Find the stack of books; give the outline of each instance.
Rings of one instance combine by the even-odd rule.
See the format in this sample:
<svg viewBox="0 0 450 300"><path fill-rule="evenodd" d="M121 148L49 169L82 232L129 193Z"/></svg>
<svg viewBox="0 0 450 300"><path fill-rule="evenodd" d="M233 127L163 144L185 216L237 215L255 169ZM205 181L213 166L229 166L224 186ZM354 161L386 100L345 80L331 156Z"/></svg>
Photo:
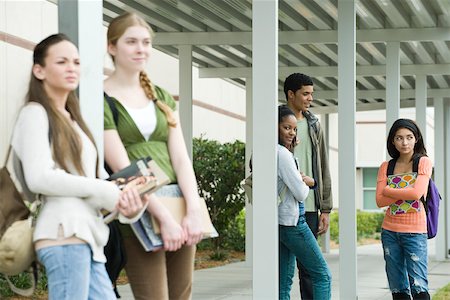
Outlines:
<svg viewBox="0 0 450 300"><path fill-rule="evenodd" d="M162 203L172 214L175 220L181 224L182 219L186 214L186 204L178 185L174 184L169 184L170 180L154 160L148 157L135 161L127 167L111 175L108 180L115 182L121 190L131 187L136 187L141 196L148 193L155 193L156 199ZM147 252L159 250L163 247L163 242L161 237L161 233L158 221L146 211L137 222L130 224L133 231L143 247ZM203 238L210 238L217 237L218 234L211 221L206 203L203 198L200 198L200 204L203 228ZM114 219L115 215L111 214L105 217L105 222L107 223Z"/></svg>

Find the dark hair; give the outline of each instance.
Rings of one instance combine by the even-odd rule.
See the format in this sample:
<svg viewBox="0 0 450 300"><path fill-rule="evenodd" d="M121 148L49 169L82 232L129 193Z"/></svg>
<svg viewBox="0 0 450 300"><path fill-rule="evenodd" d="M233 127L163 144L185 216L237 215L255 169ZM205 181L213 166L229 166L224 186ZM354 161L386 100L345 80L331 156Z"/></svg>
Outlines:
<svg viewBox="0 0 450 300"><path fill-rule="evenodd" d="M278 106L278 125L287 117L291 115L295 118L295 113L286 105L282 105ZM295 136L294 138L290 149L288 148L292 152L297 143L297 140ZM278 136L278 142L279 144L284 146L281 142L279 133Z"/></svg>
<svg viewBox="0 0 450 300"><path fill-rule="evenodd" d="M48 114L50 136L52 144L54 158L61 168L70 173L69 166L72 164L80 175L86 175L81 163L82 146L81 141L72 124L57 109L54 101L50 98L45 90L43 81L37 78L32 71L28 91L26 98L26 103L36 102L42 105ZM48 36L36 45L33 52L33 65L39 65L45 68L45 60L48 54L50 47L64 41L72 42L65 34L59 33ZM70 113L72 120L76 121L77 123L95 145L94 139L82 117L78 100L75 91L71 91L68 96L66 104L66 110Z"/></svg>
<svg viewBox="0 0 450 300"><path fill-rule="evenodd" d="M300 73L293 73L286 78L284 84L284 91L286 98L287 101L288 99L288 91L290 90L295 93L296 91L300 89L304 86L312 86L313 82L311 78L307 75Z"/></svg>
<svg viewBox="0 0 450 300"><path fill-rule="evenodd" d="M389 134L387 140L387 150L389 154L392 158L397 159L400 155L399 151L396 148L394 144L394 139L396 134L398 130L404 128L410 130L414 134L416 141L414 148L414 153L411 159L412 160L418 157L424 156L428 155L424 144L423 137L419 128L416 123L412 120L408 119L397 119L393 124L390 129Z"/></svg>

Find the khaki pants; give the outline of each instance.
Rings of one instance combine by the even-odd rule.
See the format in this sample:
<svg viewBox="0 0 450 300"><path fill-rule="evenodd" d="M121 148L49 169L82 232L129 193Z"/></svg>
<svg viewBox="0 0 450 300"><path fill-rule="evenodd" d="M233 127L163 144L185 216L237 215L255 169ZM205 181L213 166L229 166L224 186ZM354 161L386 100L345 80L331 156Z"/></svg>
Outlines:
<svg viewBox="0 0 450 300"><path fill-rule="evenodd" d="M127 262L125 269L130 283L133 294L136 300L191 300L195 252L196 246L184 246L176 252L166 252L162 250L154 252L145 252L140 243L135 236L124 238L124 245L126 250Z"/></svg>

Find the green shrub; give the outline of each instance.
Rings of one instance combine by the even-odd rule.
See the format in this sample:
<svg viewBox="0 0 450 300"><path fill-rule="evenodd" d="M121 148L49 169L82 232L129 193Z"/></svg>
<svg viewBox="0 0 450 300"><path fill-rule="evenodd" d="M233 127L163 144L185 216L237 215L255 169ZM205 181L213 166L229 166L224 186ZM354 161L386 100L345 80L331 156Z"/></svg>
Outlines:
<svg viewBox="0 0 450 300"><path fill-rule="evenodd" d="M384 218L385 212L373 212L359 211L358 209L356 219L357 217L357 240L369 238L380 239L381 227ZM330 214L330 239L339 244L339 213L335 211Z"/></svg>
<svg viewBox="0 0 450 300"><path fill-rule="evenodd" d="M245 209L242 209L232 222L230 222L228 227L227 234L224 240L224 245L225 249L233 250L238 251L245 251Z"/></svg>
<svg viewBox="0 0 450 300"><path fill-rule="evenodd" d="M336 242L337 244L339 241L339 214L335 211L330 214L330 224L329 228L330 232L330 238L331 240Z"/></svg>
<svg viewBox="0 0 450 300"><path fill-rule="evenodd" d="M239 220L239 215L245 205L245 195L240 183L244 177L245 173L245 144L239 141L232 143L226 143L222 144L216 141L211 140L207 140L202 137L193 139L193 164L197 179L198 187L200 196L204 198L207 204L210 214L213 223L219 233L219 237L209 242L202 242L199 247L206 247L212 244L213 250L217 252L217 257L222 257L221 250L228 248L243 248L245 243L245 229ZM238 247L239 242L243 245ZM243 238L239 238L242 234Z"/></svg>

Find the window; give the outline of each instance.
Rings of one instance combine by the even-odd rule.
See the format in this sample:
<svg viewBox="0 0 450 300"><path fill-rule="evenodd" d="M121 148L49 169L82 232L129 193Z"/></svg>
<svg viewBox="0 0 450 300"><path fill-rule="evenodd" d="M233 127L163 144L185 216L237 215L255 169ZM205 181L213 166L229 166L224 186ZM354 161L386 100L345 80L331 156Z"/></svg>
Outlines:
<svg viewBox="0 0 450 300"><path fill-rule="evenodd" d="M362 169L363 179L363 210L379 210L379 209L376 204L376 188L377 180L378 168L364 168Z"/></svg>

